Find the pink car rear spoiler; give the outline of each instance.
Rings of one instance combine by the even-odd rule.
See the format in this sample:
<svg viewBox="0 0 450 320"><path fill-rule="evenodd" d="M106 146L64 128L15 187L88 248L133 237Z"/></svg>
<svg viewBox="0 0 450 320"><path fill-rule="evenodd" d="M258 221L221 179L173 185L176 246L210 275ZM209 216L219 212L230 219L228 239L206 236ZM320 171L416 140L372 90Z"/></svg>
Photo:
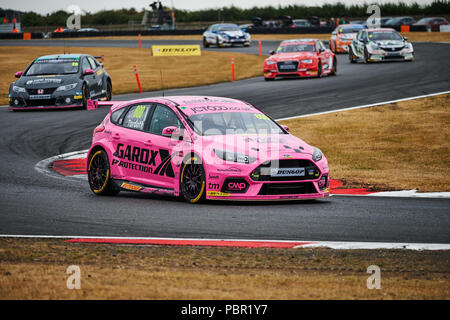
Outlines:
<svg viewBox="0 0 450 320"><path fill-rule="evenodd" d="M88 111L98 109L99 106L108 106L113 107L120 104L124 103L124 101L101 101L91 100L89 99L88 98L86 107Z"/></svg>

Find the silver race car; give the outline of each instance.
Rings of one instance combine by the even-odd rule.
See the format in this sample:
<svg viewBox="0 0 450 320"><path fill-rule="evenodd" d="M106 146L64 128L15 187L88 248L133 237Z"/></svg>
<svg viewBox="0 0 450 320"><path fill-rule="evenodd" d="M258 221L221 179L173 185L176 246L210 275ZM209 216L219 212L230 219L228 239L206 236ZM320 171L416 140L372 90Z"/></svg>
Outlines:
<svg viewBox="0 0 450 320"><path fill-rule="evenodd" d="M211 45L216 45L217 47L221 47L237 45L250 46L251 42L251 38L250 34L240 29L238 25L234 24L214 24L209 27L203 34L203 47L207 48Z"/></svg>
<svg viewBox="0 0 450 320"><path fill-rule="evenodd" d="M351 63L355 63L359 60L365 61L363 63L382 61L410 61L414 60L414 50L412 44L404 37L399 33L393 29L387 28L380 28L378 29L366 29L359 31L349 48L349 60Z"/></svg>

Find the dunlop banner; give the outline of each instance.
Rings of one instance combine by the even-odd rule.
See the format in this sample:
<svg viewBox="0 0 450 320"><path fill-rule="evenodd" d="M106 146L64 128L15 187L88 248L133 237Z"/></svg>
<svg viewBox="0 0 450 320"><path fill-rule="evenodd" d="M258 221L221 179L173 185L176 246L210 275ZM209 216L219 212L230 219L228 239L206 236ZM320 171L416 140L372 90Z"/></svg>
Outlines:
<svg viewBox="0 0 450 320"><path fill-rule="evenodd" d="M200 45L155 45L153 46L152 47L152 55L155 56L200 56L201 52Z"/></svg>

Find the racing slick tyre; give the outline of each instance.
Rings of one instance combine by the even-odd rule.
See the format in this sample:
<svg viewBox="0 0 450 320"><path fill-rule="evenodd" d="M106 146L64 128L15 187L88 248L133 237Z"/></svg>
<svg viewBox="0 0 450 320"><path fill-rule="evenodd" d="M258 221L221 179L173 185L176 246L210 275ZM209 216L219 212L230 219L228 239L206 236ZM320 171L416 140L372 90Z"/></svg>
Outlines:
<svg viewBox="0 0 450 320"><path fill-rule="evenodd" d="M356 57L353 52L352 48L350 46L349 51L349 56L348 56L350 63L356 63Z"/></svg>
<svg viewBox="0 0 450 320"><path fill-rule="evenodd" d="M334 57L333 62L332 69L330 75L335 76L337 73L337 61Z"/></svg>
<svg viewBox="0 0 450 320"><path fill-rule="evenodd" d="M106 96L106 101L111 101L112 99L112 86L110 81L107 81L106 87L105 98Z"/></svg>
<svg viewBox="0 0 450 320"><path fill-rule="evenodd" d="M185 200L190 203L197 203L203 201L205 198L206 181L205 176L205 172L202 164L196 163L197 159L194 155L189 160L185 162L180 176L181 177L180 186L180 193Z"/></svg>
<svg viewBox="0 0 450 320"><path fill-rule="evenodd" d="M204 48L208 48L210 46L206 39L207 38L203 38L203 46Z"/></svg>
<svg viewBox="0 0 450 320"><path fill-rule="evenodd" d="M264 80L267 81L273 81L276 79L274 78L268 78L264 77Z"/></svg>
<svg viewBox="0 0 450 320"><path fill-rule="evenodd" d="M365 64L369 63L369 61L368 52L366 48L364 50L364 62Z"/></svg>
<svg viewBox="0 0 450 320"><path fill-rule="evenodd" d="M99 195L114 195L119 194L120 190L113 182L110 177L110 166L108 156L104 150L98 150L90 158L87 172L89 185L94 194Z"/></svg>
<svg viewBox="0 0 450 320"><path fill-rule="evenodd" d="M320 60L318 63L318 67L317 78L320 78L322 75L322 68Z"/></svg>
<svg viewBox="0 0 450 320"><path fill-rule="evenodd" d="M89 91L87 86L84 82L83 84L82 89L82 96L83 108L87 108L87 101L89 97Z"/></svg>

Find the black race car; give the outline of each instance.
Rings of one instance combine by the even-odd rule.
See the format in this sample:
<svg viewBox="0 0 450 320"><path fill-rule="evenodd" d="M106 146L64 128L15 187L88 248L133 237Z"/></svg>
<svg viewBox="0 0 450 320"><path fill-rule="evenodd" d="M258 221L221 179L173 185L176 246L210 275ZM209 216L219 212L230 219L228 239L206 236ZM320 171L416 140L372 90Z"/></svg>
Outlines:
<svg viewBox="0 0 450 320"><path fill-rule="evenodd" d="M24 72L17 72L14 76L20 79L10 85L9 94L10 110L16 110L50 108L62 108L85 107L88 99L107 100L111 100L112 92L112 83L109 74L104 70L103 65L96 60L93 56L82 54L64 54L62 55L53 55L43 56L36 59L28 66Z"/></svg>

